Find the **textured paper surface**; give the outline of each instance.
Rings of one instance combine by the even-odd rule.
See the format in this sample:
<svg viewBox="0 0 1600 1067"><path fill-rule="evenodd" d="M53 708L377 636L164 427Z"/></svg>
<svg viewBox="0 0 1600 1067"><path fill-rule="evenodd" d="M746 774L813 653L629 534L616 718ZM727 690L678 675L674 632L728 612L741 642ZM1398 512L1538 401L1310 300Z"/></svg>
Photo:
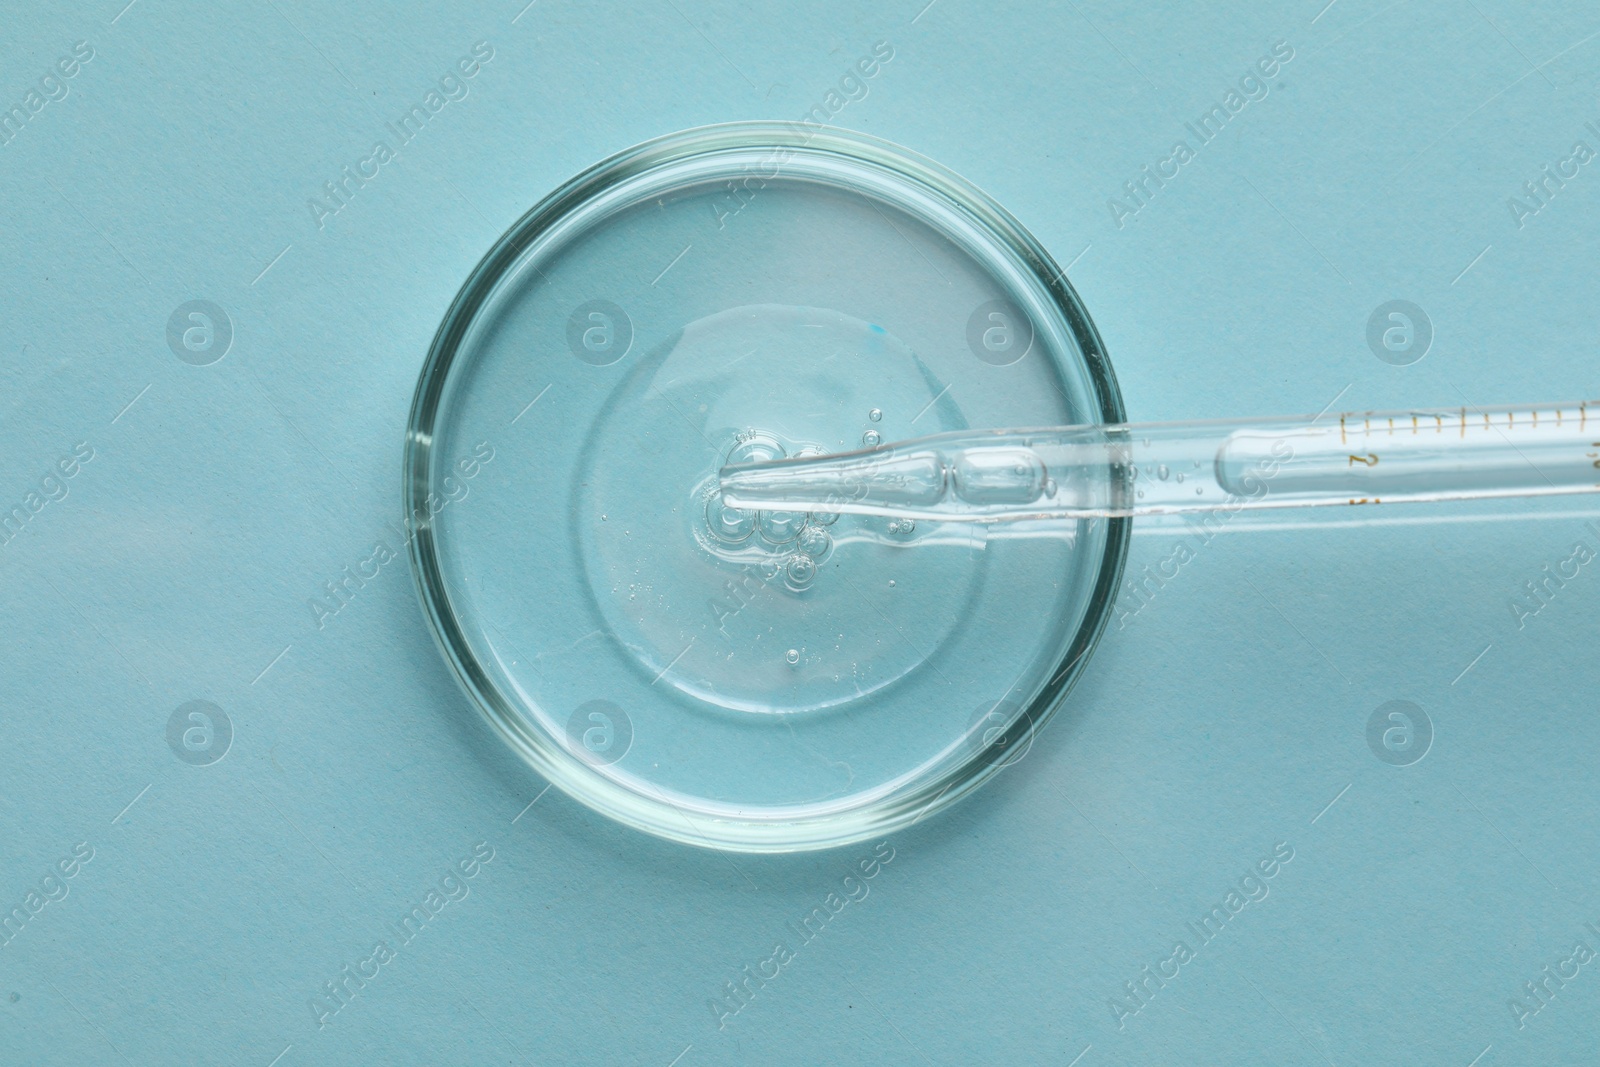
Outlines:
<svg viewBox="0 0 1600 1067"><path fill-rule="evenodd" d="M1557 1063L1593 1050L1600 1007L1600 872L1595 565L1572 564L1579 542L1600 550L1592 503L1488 508L1503 521L1229 530L1206 543L1176 527L1140 532L1121 613L1067 708L1022 761L972 801L885 843L792 858L736 857L671 846L609 824L540 782L479 725L432 648L402 560L376 568L327 619L307 607L398 522L401 429L427 342L469 269L507 225L558 183L603 156L661 132L734 118L798 118L812 108L936 158L984 187L1034 231L1071 274L1105 338L1133 418L1153 419L1568 399L1593 396L1600 173L1574 146L1600 151L1600 20L1574 5L1341 0L1282 6L915 3L797 10L674 0L658 5L210 5L119 0L45 13L13 3L0 51L0 224L0 505L23 508L0 552L0 907L15 915L0 951L0 1061L7 1063L836 1063ZM1420 307L1433 332L1425 359L1401 366L1368 347L1368 317L1392 299ZM858 100L841 79L881 40L895 51ZM390 128L433 90L443 102L405 143ZM860 899L828 904L862 860L877 866ZM345 166L368 176L328 199Z"/></svg>

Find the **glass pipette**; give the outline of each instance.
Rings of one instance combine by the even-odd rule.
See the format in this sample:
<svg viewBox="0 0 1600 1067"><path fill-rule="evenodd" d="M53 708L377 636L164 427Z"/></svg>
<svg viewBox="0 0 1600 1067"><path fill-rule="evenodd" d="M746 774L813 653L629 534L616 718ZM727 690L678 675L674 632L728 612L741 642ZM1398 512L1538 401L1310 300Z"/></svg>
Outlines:
<svg viewBox="0 0 1600 1067"><path fill-rule="evenodd" d="M857 452L727 466L718 475L725 506L751 510L825 511L944 521L989 522L1176 514L1228 509L1370 504L1565 494L1600 490L1600 400L1551 405L1348 413L1282 418L960 431L917 438Z"/></svg>

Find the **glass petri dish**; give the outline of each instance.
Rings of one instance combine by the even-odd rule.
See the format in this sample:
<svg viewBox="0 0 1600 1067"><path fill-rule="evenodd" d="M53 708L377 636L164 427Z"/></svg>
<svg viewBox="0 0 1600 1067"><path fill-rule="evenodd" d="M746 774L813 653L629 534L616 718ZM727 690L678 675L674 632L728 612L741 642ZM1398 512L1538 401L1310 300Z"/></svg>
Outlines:
<svg viewBox="0 0 1600 1067"><path fill-rule="evenodd" d="M477 266L444 318L422 371L408 426L403 487L413 569L426 617L456 679L499 735L554 785L603 814L661 837L718 849L775 853L843 845L900 828L959 800L1015 758L1062 702L1106 624L1128 544L1127 521L1084 522L1069 531L896 521L853 515L739 512L721 505L714 475L728 459L837 452L928 433L976 427L1123 421L1121 398L1093 325L1056 264L1017 222L967 181L903 148L858 133L781 123L734 123L672 134L615 155L562 186L515 224Z"/></svg>

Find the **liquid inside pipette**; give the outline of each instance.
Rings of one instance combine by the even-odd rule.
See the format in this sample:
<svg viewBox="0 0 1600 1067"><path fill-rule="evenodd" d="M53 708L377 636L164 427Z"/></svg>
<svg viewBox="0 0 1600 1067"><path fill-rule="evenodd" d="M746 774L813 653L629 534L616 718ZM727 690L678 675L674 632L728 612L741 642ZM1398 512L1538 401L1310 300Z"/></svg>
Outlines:
<svg viewBox="0 0 1600 1067"><path fill-rule="evenodd" d="M978 522L1132 516L1206 511L1221 506L1259 508L1431 501L1586 492L1600 490L1600 401L1538 406L1417 410L1236 421L1102 425L940 434L842 455L725 466L718 477L727 506L757 510L779 508Z"/></svg>

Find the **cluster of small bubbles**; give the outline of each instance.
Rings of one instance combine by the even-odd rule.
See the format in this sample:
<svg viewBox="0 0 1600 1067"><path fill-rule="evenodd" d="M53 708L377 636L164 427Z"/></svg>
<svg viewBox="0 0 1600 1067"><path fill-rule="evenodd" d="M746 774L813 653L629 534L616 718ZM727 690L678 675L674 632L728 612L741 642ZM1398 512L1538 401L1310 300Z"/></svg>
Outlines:
<svg viewBox="0 0 1600 1067"><path fill-rule="evenodd" d="M764 540L774 545L782 545L796 539L807 520L807 513L791 511L763 511L757 513L757 525Z"/></svg>
<svg viewBox="0 0 1600 1067"><path fill-rule="evenodd" d="M817 575L817 565L811 557L802 553L798 553L790 557L785 567L785 584L791 591L799 592L809 587Z"/></svg>
<svg viewBox="0 0 1600 1067"><path fill-rule="evenodd" d="M706 498L703 512L707 527L714 540L729 546L745 546L764 551L781 571L783 587L795 594L804 592L815 582L822 562L834 548L834 539L828 528L841 518L838 512L817 512L748 510L727 505L719 492L712 490ZM772 435L758 430L742 432L723 462L729 465L789 458L790 454ZM792 453L795 458L823 455L822 449L806 446ZM905 522L905 532L910 532L913 524ZM873 408L879 418L882 412Z"/></svg>
<svg viewBox="0 0 1600 1067"><path fill-rule="evenodd" d="M864 446L870 448L874 448L881 444L882 440L882 436L877 430L869 429L863 433L861 440Z"/></svg>
<svg viewBox="0 0 1600 1067"><path fill-rule="evenodd" d="M911 534L915 529L915 521L910 519L903 519L899 520L891 520L888 525L887 529L890 534L905 535Z"/></svg>
<svg viewBox="0 0 1600 1067"><path fill-rule="evenodd" d="M787 662L791 665L797 665L800 660L800 651L791 647L787 652L785 657Z"/></svg>
<svg viewBox="0 0 1600 1067"><path fill-rule="evenodd" d="M868 416L869 420L873 422L877 422L881 421L883 414L882 410L878 408L874 408L869 411Z"/></svg>

